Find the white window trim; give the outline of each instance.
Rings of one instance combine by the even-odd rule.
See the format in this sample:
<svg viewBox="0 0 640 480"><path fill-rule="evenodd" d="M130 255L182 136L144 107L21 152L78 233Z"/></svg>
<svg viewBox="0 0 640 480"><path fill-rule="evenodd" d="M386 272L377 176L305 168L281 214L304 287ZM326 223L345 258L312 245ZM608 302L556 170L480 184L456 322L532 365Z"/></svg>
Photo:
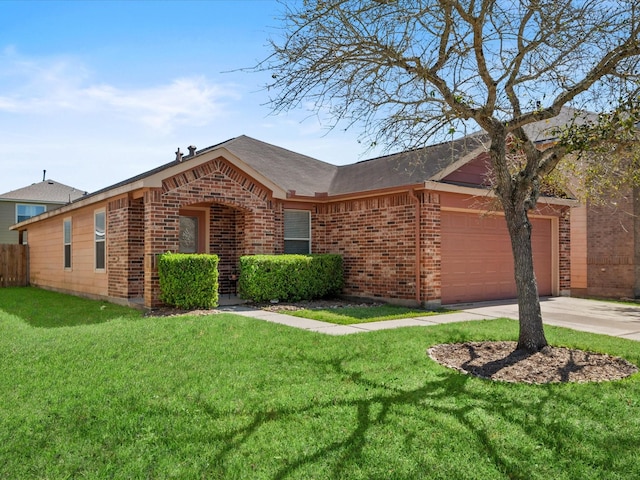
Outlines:
<svg viewBox="0 0 640 480"><path fill-rule="evenodd" d="M93 257L94 263L94 271L100 273L106 272L107 262L107 244L106 240L107 234L107 217L105 208L101 208L94 211L94 236L93 240L94 248L94 253ZM104 214L104 239L100 242L104 243L104 267L98 268L96 264L97 262L97 244L100 243L95 237L95 233L97 229L96 220L97 215L101 213Z"/></svg>

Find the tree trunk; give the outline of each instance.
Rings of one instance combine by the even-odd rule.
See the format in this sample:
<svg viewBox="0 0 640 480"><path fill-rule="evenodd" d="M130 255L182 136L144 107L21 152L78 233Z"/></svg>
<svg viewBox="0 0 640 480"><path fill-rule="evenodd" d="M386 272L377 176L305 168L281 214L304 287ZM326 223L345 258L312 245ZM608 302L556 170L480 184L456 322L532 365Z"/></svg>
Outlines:
<svg viewBox="0 0 640 480"><path fill-rule="evenodd" d="M519 336L517 350L525 350L529 352L537 352L548 345L544 332L539 298L533 263L533 256L531 238L531 225L525 207L517 208L505 205L505 215L511 240L514 263L514 272L518 298L519 314Z"/></svg>

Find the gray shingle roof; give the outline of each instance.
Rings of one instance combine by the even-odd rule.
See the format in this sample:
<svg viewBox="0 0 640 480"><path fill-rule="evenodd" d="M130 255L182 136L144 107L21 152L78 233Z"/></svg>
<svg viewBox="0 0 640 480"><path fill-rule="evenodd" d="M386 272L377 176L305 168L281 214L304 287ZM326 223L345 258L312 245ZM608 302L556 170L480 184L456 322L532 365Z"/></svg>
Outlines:
<svg viewBox="0 0 640 480"><path fill-rule="evenodd" d="M353 164L339 167L331 183L329 194L342 194L421 183L434 177L469 154L489 145L489 140L486 134L478 132L453 141L367 160ZM525 126L526 133L533 142L543 143L554 139L553 129L574 122L580 124L597 119L597 115L565 107L557 117Z"/></svg>
<svg viewBox="0 0 640 480"><path fill-rule="evenodd" d="M332 182L329 194L342 194L421 183L430 179L465 156L481 147L483 136L475 134L453 141L404 152L389 155L359 162L355 164L340 167Z"/></svg>
<svg viewBox="0 0 640 480"><path fill-rule="evenodd" d="M86 192L60 183L53 180L46 180L41 182L32 184L32 185L11 191L0 195L0 200L15 201L25 201L49 203L56 203L65 204L84 196Z"/></svg>
<svg viewBox="0 0 640 480"><path fill-rule="evenodd" d="M251 167L286 191L295 190L296 195L312 196L316 193L325 193L333 195L361 192L424 182L472 151L481 146L480 135L471 135L458 140L414 150L366 160L350 165L336 166L243 135L218 145L224 147Z"/></svg>
<svg viewBox="0 0 640 480"><path fill-rule="evenodd" d="M260 141L243 135L223 144L224 147L261 174L272 181L286 191L295 190L297 195L313 196L317 192L328 192L332 181L338 170L337 166Z"/></svg>
<svg viewBox="0 0 640 480"><path fill-rule="evenodd" d="M556 139L553 130L573 123L580 125L590 122L596 122L598 118L597 114L585 111L578 110L571 107L563 107L559 115L550 119L526 125L524 129L530 139L534 142L543 142Z"/></svg>
<svg viewBox="0 0 640 480"><path fill-rule="evenodd" d="M193 155L183 156L181 161L175 160L95 192L90 197L136 182L181 164L188 170L190 160L208 152L224 148L251 168L286 192L292 191L301 196L313 196L317 193L337 195L408 185L414 185L436 177L442 171L453 166L458 162L464 163L466 156L488 144L485 133L475 133L453 141L408 151L365 160L351 165L337 166L243 135L200 150ZM569 122L576 110L566 109L556 118L526 127L527 132L533 140L538 142L551 139L550 128ZM68 194L63 198L68 199Z"/></svg>
<svg viewBox="0 0 640 480"><path fill-rule="evenodd" d="M295 190L297 194L314 196L315 192L327 192L330 182L338 167L298 153L242 135L223 142L198 150L194 156L189 155L182 157L181 161L175 160L95 192L91 192L91 196L142 180L172 167L182 164L189 169L189 161L200 155L223 147L250 167L286 191Z"/></svg>

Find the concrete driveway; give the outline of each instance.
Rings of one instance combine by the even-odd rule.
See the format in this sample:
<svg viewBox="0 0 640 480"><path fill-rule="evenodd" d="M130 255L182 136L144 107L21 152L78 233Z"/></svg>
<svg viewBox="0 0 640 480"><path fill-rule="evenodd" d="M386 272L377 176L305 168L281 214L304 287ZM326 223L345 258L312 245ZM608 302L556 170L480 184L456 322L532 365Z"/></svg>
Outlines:
<svg viewBox="0 0 640 480"><path fill-rule="evenodd" d="M508 301L451 305L445 307L457 311L456 313L350 325L339 325L267 311L239 305L223 307L221 310L306 330L332 335L342 335L402 327L435 325L462 321L487 319L503 317L518 319L518 308L516 300ZM608 302L566 297L552 297L541 299L544 324L560 326L584 331L605 334L640 341L640 306L632 306Z"/></svg>
<svg viewBox="0 0 640 480"><path fill-rule="evenodd" d="M640 306L629 305L586 299L567 297L550 297L541 299L541 306L544 323L584 331L605 334L640 341ZM458 310L463 313L481 318L492 318L505 317L518 319L518 308L516 300L505 301L455 305L449 306L447 308Z"/></svg>

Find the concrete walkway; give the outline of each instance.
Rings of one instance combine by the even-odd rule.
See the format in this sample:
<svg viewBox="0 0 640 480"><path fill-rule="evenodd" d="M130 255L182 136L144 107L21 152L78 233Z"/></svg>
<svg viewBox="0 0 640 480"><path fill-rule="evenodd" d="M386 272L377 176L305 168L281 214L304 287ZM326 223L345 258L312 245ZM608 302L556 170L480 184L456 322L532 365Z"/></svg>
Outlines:
<svg viewBox="0 0 640 480"><path fill-rule="evenodd" d="M476 303L447 306L449 309L458 310L454 313L352 325L339 325L246 307L241 305L224 307L220 309L241 315L312 331L332 335L340 335L411 326L426 326L472 320L480 320L504 317L518 319L518 307L515 300L508 301ZM553 297L540 299L544 323L578 330L615 336L640 341L640 306L629 305L567 297Z"/></svg>

